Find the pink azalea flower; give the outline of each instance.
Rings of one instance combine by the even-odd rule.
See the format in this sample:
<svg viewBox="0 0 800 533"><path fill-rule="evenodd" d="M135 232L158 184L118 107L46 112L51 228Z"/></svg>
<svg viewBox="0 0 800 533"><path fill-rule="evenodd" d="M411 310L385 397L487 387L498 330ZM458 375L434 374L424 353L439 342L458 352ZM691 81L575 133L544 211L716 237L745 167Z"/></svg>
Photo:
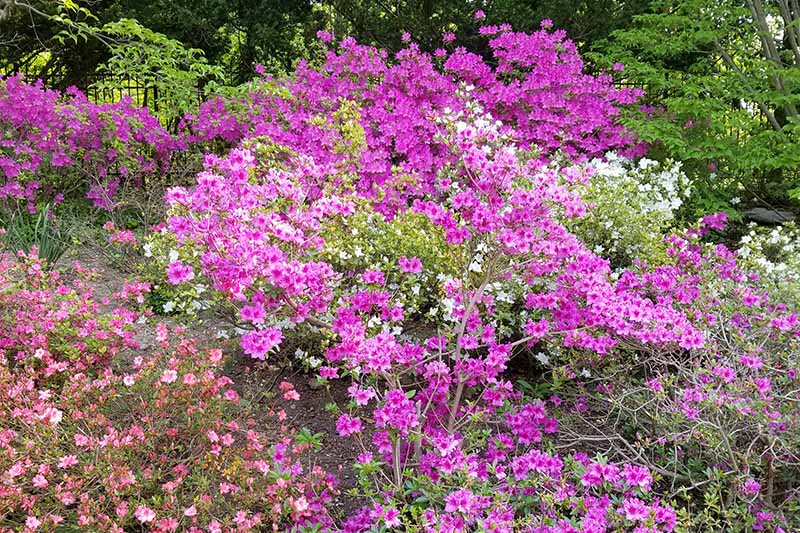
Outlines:
<svg viewBox="0 0 800 533"><path fill-rule="evenodd" d="M151 522L155 520L156 514L153 510L148 507L143 505L138 505L135 511L134 515L136 519L143 523Z"/></svg>
<svg viewBox="0 0 800 533"><path fill-rule="evenodd" d="M418 257L414 257L408 258L405 256L403 256L399 259L398 264L401 270L406 273L422 273L422 264Z"/></svg>
<svg viewBox="0 0 800 533"><path fill-rule="evenodd" d="M339 435L346 436L360 432L362 429L362 424L360 420L345 414L339 417L336 425Z"/></svg>
<svg viewBox="0 0 800 533"><path fill-rule="evenodd" d="M167 270L168 283L175 285L189 281L191 281L195 276L192 267L183 263L182 261L178 260L169 264Z"/></svg>

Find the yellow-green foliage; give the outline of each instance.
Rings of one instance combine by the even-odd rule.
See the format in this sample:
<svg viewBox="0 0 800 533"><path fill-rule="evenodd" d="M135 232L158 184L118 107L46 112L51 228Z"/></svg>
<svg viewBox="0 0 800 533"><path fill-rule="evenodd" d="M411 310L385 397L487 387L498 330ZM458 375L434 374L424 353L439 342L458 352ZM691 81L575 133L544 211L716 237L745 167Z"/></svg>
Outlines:
<svg viewBox="0 0 800 533"><path fill-rule="evenodd" d="M609 259L615 268L628 266L636 259L652 264L661 264L665 257L664 236L675 223L676 214L690 194L690 181L682 170L680 163L660 162L645 159L635 162L612 154L607 154L605 160L593 160L589 165L595 172L588 184L580 186L580 193L585 202L593 206L584 217L567 221L569 228L597 253Z"/></svg>
<svg viewBox="0 0 800 533"><path fill-rule="evenodd" d="M347 219L347 225L328 226L323 233L326 242L322 258L332 264L335 270L356 275L366 270L381 270L386 276L387 289L398 295L408 313L423 313L437 304L441 297L440 290L441 280L458 275L457 249L446 244L444 236L439 228L432 225L424 215L408 212L402 213L387 222L380 214L367 211L360 211ZM423 273L415 275L403 274L398 265L398 261L402 256L419 258L423 266Z"/></svg>

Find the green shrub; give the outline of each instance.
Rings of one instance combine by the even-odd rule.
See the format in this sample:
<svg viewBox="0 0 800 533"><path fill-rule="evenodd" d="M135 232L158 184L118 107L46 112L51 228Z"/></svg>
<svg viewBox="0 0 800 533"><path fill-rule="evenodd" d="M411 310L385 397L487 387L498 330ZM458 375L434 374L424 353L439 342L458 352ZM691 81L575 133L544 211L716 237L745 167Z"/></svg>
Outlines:
<svg viewBox="0 0 800 533"><path fill-rule="evenodd" d="M595 170L587 185L579 187L583 200L594 205L584 217L569 220L567 225L597 253L610 259L613 267L626 267L636 259L656 264L662 263L665 255L663 237L674 224L679 210L690 196L691 182L683 171L679 162L658 162L644 157L637 162L609 153L603 161L595 159L588 165Z"/></svg>
<svg viewBox="0 0 800 533"><path fill-rule="evenodd" d="M348 218L347 225L331 225L324 230L325 245L322 253L323 259L331 264L337 272L345 272L357 275L366 270L380 270L386 275L386 287L397 296L399 304L403 305L407 314L423 315L436 306L441 298L440 286L445 277L457 275L458 269L458 258L453 247L446 245L441 229L432 225L426 216L409 212L402 213L391 220L385 220L379 213L361 211ZM398 262L401 257L417 257L423 265L423 272L415 276L402 275Z"/></svg>

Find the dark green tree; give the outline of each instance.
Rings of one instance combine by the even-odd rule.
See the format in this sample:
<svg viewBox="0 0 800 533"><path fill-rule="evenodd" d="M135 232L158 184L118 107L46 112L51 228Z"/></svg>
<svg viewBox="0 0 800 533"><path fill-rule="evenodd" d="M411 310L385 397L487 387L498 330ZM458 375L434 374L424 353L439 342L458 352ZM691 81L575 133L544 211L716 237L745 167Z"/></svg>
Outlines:
<svg viewBox="0 0 800 533"><path fill-rule="evenodd" d="M297 59L308 54L307 44L312 42L319 21L315 5L309 0L77 0L6 0L0 18L0 69L7 73L22 71L44 80L46 84L57 87L73 84L85 86L96 70L110 55L109 46L117 37L104 35L99 29L105 24L123 19L135 19L144 27L180 42L187 48L202 50L208 62L224 67L229 83L238 83L252 77L254 63L263 63L273 72L289 71ZM83 32L74 24L92 26L94 31ZM73 34L65 39L65 31Z"/></svg>
<svg viewBox="0 0 800 533"><path fill-rule="evenodd" d="M455 32L458 38L457 43L480 52L482 39L477 39L473 14L479 9L485 12L487 24L511 23L516 30L527 31L538 29L542 19L552 19L555 27L564 29L582 47L606 37L613 31L629 24L633 16L646 11L650 0L612 0L604 1L582 0L396 0L328 0L320 3L330 28L340 35L354 35L358 40L392 50L402 47L401 38L402 32L408 32L423 49L432 50L441 44L441 35L446 32Z"/></svg>

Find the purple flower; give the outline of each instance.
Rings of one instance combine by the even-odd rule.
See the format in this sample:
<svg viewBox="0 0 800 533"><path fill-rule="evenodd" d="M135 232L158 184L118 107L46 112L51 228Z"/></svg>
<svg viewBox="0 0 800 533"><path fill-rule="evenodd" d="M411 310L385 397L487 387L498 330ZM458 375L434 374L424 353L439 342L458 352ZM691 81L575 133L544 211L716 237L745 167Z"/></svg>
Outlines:
<svg viewBox="0 0 800 533"><path fill-rule="evenodd" d="M743 486L745 494L749 496L754 496L758 494L761 488L761 484L752 478L748 478L744 483Z"/></svg>
<svg viewBox="0 0 800 533"><path fill-rule="evenodd" d="M241 345L245 352L253 358L262 360L266 358L266 354L272 349L280 344L283 338L281 330L274 328L268 328L266 329L253 331L243 334L241 340Z"/></svg>
<svg viewBox="0 0 800 533"><path fill-rule="evenodd" d="M419 258L415 257L408 258L405 256L403 256L399 259L398 264L401 270L406 273L422 273L422 264Z"/></svg>
<svg viewBox="0 0 800 533"><path fill-rule="evenodd" d="M338 419L336 425L337 431L341 436L348 436L360 432L363 428L361 420L346 414L342 414Z"/></svg>
<svg viewBox="0 0 800 533"><path fill-rule="evenodd" d="M169 264L167 270L168 283L175 285L192 280L195 276L192 267L183 263L182 261L178 260Z"/></svg>

